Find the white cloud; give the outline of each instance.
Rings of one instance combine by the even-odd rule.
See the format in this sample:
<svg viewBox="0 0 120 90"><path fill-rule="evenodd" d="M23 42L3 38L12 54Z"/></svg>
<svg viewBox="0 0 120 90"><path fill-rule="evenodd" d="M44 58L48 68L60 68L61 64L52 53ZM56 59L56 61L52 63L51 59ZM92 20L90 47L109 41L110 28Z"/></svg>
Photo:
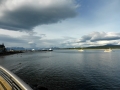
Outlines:
<svg viewBox="0 0 120 90"><path fill-rule="evenodd" d="M97 45L101 45L112 44L118 44L120 40L120 33L108 32L107 33L103 32L93 32L87 35L82 36L79 40L80 41L76 41L78 42L82 45L95 45L93 46Z"/></svg>
<svg viewBox="0 0 120 90"><path fill-rule="evenodd" d="M19 36L20 37L15 37L7 35L5 35L1 34L0 37L0 43L6 43L4 44L8 47L11 46L15 46L13 47L17 46L21 47L22 46L26 48L26 47L37 48L43 48L47 47L45 48L49 47L47 48L54 47L79 47L94 46L104 45L109 44L113 44L120 45L120 33L109 32L105 33L107 32L92 32L92 33L85 35L84 35L79 39L73 37L69 37L67 36L59 38L49 39L44 38L43 34L39 35L39 36L35 34L31 35L31 34Z"/></svg>
<svg viewBox="0 0 120 90"><path fill-rule="evenodd" d="M29 33L24 32L14 31L2 29L0 29L0 34L7 35L14 37L19 37L23 35L27 35Z"/></svg>

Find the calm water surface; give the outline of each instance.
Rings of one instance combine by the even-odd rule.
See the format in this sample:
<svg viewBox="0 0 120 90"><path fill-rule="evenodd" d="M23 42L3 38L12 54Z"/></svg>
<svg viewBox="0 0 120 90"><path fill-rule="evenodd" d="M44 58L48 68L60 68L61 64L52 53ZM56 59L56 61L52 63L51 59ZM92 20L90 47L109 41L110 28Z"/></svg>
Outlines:
<svg viewBox="0 0 120 90"><path fill-rule="evenodd" d="M106 53L102 51L104 50L87 50L83 52L80 52L76 50L55 50L52 52L33 52L18 54L13 55L5 56L0 57L0 65L2 65L10 70L18 76L32 87L36 85L40 85L48 88L48 90L120 90L120 50L112 50L114 51L110 53Z"/></svg>

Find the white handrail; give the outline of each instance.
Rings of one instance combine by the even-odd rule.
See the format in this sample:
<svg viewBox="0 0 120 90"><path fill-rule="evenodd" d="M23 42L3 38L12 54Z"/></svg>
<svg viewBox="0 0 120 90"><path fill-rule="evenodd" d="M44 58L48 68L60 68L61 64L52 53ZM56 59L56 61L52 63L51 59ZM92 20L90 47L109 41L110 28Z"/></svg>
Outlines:
<svg viewBox="0 0 120 90"><path fill-rule="evenodd" d="M12 80L19 86L24 90L34 90L30 87L23 81L17 76L13 73L5 68L1 66L0 65L0 70L1 70L10 77L11 81Z"/></svg>

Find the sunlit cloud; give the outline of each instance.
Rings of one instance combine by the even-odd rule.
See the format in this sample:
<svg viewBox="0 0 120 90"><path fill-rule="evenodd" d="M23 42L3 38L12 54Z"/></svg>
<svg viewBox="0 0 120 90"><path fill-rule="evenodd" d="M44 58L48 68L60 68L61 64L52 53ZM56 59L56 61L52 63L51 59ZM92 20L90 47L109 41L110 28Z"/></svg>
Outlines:
<svg viewBox="0 0 120 90"><path fill-rule="evenodd" d="M77 42L78 43L80 43L82 45L87 44L96 46L94 45L100 45L113 44L118 44L120 40L120 33L108 32L109 33L101 32L93 32L87 35L82 36Z"/></svg>

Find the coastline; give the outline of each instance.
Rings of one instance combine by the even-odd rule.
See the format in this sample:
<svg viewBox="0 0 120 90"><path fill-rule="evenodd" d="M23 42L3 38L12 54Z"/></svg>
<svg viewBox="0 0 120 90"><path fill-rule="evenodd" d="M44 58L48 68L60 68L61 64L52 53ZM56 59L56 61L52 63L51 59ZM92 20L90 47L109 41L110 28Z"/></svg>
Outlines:
<svg viewBox="0 0 120 90"><path fill-rule="evenodd" d="M19 51L15 51L13 52L8 52L0 53L0 56L12 55L13 54L23 53L25 52Z"/></svg>

